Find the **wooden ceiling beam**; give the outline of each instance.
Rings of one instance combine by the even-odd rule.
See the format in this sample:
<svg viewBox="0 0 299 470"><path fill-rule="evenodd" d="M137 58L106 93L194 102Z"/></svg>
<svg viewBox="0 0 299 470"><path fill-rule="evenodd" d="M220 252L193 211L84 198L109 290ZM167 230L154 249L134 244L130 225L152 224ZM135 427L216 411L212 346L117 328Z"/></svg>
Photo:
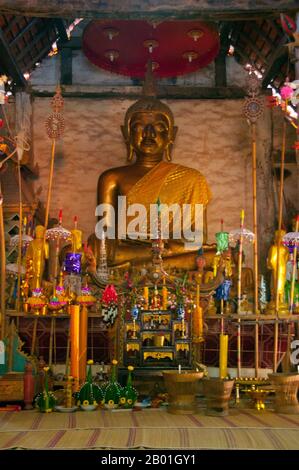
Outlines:
<svg viewBox="0 0 299 470"><path fill-rule="evenodd" d="M7 32L11 31L15 24L17 24L20 19L20 16L15 16L11 19L8 19L4 14L5 19L7 23L3 28L3 30L5 33L9 33Z"/></svg>
<svg viewBox="0 0 299 470"><path fill-rule="evenodd" d="M260 27L256 22L251 22L249 23L248 24L249 28L250 28L256 32L258 36L259 37L272 49L274 45L262 28L262 24Z"/></svg>
<svg viewBox="0 0 299 470"><path fill-rule="evenodd" d="M49 19L48 19L46 24L44 28L37 34L34 37L28 44L27 46L23 48L21 52L16 57L16 61L19 63L32 49L43 37L46 37L47 41L49 41L47 34L48 32L53 30L53 20ZM51 47L51 45L50 44L49 47L49 51Z"/></svg>
<svg viewBox="0 0 299 470"><path fill-rule="evenodd" d="M234 48L235 52L245 61L243 62L246 62L250 64L251 64L252 61L251 60L248 55L246 55L240 47L236 44L235 43Z"/></svg>
<svg viewBox="0 0 299 470"><path fill-rule="evenodd" d="M253 0L226 0L222 2L211 0L190 0L186 3L179 0L146 0L142 2L134 0L114 0L107 2L100 0L88 0L72 2L65 0L30 1L26 0L0 0L0 13L27 16L56 17L73 18L82 17L86 18L121 19L168 19L173 18L190 19L203 18L213 20L230 20L257 18L262 16L278 17L281 12L296 12L298 8L298 0Z"/></svg>
<svg viewBox="0 0 299 470"><path fill-rule="evenodd" d="M16 44L23 35L28 31L37 23L41 21L40 18L31 18L25 27L17 33L17 34L10 43L9 42L10 47Z"/></svg>
<svg viewBox="0 0 299 470"><path fill-rule="evenodd" d="M220 50L218 55L215 60L215 87L223 87L227 86L226 62L227 53L230 45L230 35L232 28L232 24L228 22L226 23L222 23L219 25L220 37Z"/></svg>
<svg viewBox="0 0 299 470"><path fill-rule="evenodd" d="M7 75L11 77L14 83L18 86L25 88L27 87L27 82L24 77L19 67L12 54L8 43L6 39L2 30L0 28L0 62Z"/></svg>
<svg viewBox="0 0 299 470"><path fill-rule="evenodd" d="M256 45L249 35L250 34L246 34L242 31L240 31L239 38L242 38L246 46L248 46L252 49L265 65L269 64L268 63L268 61L261 51Z"/></svg>
<svg viewBox="0 0 299 470"><path fill-rule="evenodd" d="M276 76L281 67L283 63L287 61L288 57L288 50L286 46L290 38L285 34L280 40L278 45L273 49L271 54L268 60L268 65L266 69L264 74L262 83L263 87L267 87Z"/></svg>
<svg viewBox="0 0 299 470"><path fill-rule="evenodd" d="M30 71L35 65L35 64L44 58L46 54L50 52L51 48L51 46L50 41L48 44L43 47L43 49L39 50L35 57L32 57L32 59L30 61L26 62L26 69Z"/></svg>
<svg viewBox="0 0 299 470"><path fill-rule="evenodd" d="M287 60L288 59L287 52L286 53L277 58L272 64L270 68L265 72L263 79L262 85L265 89L278 75L278 73L283 65Z"/></svg>
<svg viewBox="0 0 299 470"><path fill-rule="evenodd" d="M55 26L56 26L59 36L59 42L64 43L68 41L69 39L67 34L65 25L63 19L59 18L55 18L54 21Z"/></svg>
<svg viewBox="0 0 299 470"><path fill-rule="evenodd" d="M243 99L245 95L245 91L241 88L237 87L207 87L167 85L159 85L157 97L161 99L222 99ZM108 89L104 87L100 90L92 91L87 87L77 86L71 85L73 86L62 86L62 93L64 97L71 97L93 99L97 98L101 99L118 98L127 98L136 99L140 98L141 91L140 87L126 87L125 91L122 87L113 87ZM53 96L54 91L49 91L32 89L33 96L46 97Z"/></svg>

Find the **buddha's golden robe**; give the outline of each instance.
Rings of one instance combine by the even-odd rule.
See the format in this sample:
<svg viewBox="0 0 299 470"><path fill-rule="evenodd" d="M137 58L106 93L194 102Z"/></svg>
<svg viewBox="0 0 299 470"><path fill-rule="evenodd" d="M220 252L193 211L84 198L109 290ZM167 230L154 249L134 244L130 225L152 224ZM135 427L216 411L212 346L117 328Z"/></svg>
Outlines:
<svg viewBox="0 0 299 470"><path fill-rule="evenodd" d="M144 205L149 216L150 204L156 204L159 198L160 204L165 204L169 206L173 204L177 204L182 207L183 204L190 204L191 208L191 224L193 227L195 213L194 208L196 204L202 204L205 208L211 198L211 193L205 178L198 170L190 168L177 164L162 161L155 166L138 181L130 190L127 195L127 205L138 203ZM171 233L171 225L170 227L170 235Z"/></svg>
<svg viewBox="0 0 299 470"><path fill-rule="evenodd" d="M127 197L126 204L127 208L133 204L141 204L146 208L147 216L147 240L143 239L134 240L129 237L113 240L107 240L107 254L109 266L119 266L127 262L141 263L142 264L152 259L150 227L149 218L151 204L156 204L159 198L160 203L170 206L177 203L181 208L183 204L190 204L191 208L191 221L189 221L190 228L194 227L195 204L202 204L205 209L211 197L211 193L206 180L204 176L197 170L173 163L162 161L156 165L142 177L131 187L127 193L121 195ZM173 240L173 214L170 209L169 218L169 241L164 252L163 257L165 261L178 255L184 255L185 251L184 236L183 238L184 230L182 225L181 238ZM96 258L99 259L99 244L97 239L96 245L92 244ZM206 227L205 218L203 222L203 241L205 244ZM126 218L127 227L134 217L128 215ZM194 256L190 259L190 268L195 265ZM176 262L176 266L181 265ZM203 214L205 216L205 210Z"/></svg>
<svg viewBox="0 0 299 470"><path fill-rule="evenodd" d="M158 197L162 203L169 204L177 203L180 204L193 204L197 203L206 206L211 197L211 193L205 178L198 170L177 164L162 161L155 166L131 188L127 195L127 200L128 204L141 203L145 205L148 210L149 204L156 204Z"/></svg>

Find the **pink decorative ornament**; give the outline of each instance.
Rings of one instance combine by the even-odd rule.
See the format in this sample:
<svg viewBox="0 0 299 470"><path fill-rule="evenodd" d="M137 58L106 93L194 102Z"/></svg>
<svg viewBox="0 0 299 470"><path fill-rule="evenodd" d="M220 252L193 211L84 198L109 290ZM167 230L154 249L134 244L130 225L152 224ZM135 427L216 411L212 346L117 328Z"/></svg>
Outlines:
<svg viewBox="0 0 299 470"><path fill-rule="evenodd" d="M280 94L282 99L284 100L288 100L292 97L293 93L293 89L288 85L284 85L280 90Z"/></svg>
<svg viewBox="0 0 299 470"><path fill-rule="evenodd" d="M116 304L118 299L118 296L116 291L114 285L107 285L105 288L105 289L102 296L102 302L107 305L114 303Z"/></svg>

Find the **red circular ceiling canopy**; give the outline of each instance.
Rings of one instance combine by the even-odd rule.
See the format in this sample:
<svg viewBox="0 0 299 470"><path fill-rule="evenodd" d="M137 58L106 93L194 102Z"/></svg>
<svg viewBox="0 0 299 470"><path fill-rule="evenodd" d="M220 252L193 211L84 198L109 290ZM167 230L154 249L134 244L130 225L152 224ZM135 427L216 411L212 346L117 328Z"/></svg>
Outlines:
<svg viewBox="0 0 299 470"><path fill-rule="evenodd" d="M94 65L112 72L138 78L144 77L148 60L152 59L155 75L159 77L174 77L193 72L208 65L217 55L219 51L219 33L211 26L198 21L167 21L155 24L146 21L132 20L94 20L89 23L83 32L83 50L86 56Z"/></svg>

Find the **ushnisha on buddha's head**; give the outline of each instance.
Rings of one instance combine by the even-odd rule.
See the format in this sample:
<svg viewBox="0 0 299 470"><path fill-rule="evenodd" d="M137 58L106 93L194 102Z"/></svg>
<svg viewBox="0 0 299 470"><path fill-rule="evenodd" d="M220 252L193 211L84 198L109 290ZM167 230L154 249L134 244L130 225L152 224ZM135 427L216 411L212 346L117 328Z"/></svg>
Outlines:
<svg viewBox="0 0 299 470"><path fill-rule="evenodd" d="M135 153L137 161L147 158L153 158L162 161L164 154L167 161L171 160L171 149L178 128L174 124L174 120L172 112L168 106L156 98L156 91L151 70L151 62L148 66L145 82L143 89L143 97L129 107L126 113L124 125L121 129L127 146L128 160L131 162Z"/></svg>

